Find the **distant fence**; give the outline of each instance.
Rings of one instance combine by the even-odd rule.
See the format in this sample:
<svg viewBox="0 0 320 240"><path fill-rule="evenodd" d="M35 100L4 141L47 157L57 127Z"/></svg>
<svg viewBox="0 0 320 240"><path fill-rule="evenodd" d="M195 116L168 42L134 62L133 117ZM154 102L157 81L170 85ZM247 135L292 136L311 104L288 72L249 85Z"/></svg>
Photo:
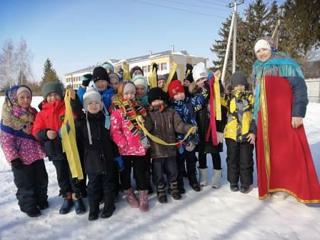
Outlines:
<svg viewBox="0 0 320 240"><path fill-rule="evenodd" d="M313 78L311 79L306 79L306 82L308 90L308 94L309 102L313 102L320 103L320 78Z"/></svg>

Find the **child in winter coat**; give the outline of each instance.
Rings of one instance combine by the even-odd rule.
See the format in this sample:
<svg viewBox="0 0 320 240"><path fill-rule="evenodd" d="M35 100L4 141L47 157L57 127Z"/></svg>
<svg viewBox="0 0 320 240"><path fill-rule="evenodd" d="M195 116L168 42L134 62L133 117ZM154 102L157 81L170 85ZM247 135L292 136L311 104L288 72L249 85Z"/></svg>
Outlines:
<svg viewBox="0 0 320 240"><path fill-rule="evenodd" d="M199 181L201 186L207 186L209 183L207 161L207 153L211 155L213 166L213 171L212 188L219 188L221 184L221 175L222 170L221 165L221 159L220 154L223 150L223 133L224 129L227 119L227 111L225 107L221 105L221 120L214 119L212 124L212 117L215 116L211 113L216 111L212 108L211 108L209 100L205 107L197 113L197 119L199 135L199 143L197 147L199 162ZM205 86L207 87L211 86L210 96L210 100L214 98L214 94L212 89L214 82L211 82ZM219 82L221 95L224 91L221 82ZM215 134L216 136L215 144L212 135ZM208 81L217 81L212 78ZM218 99L214 99L215 102Z"/></svg>
<svg viewBox="0 0 320 240"><path fill-rule="evenodd" d="M178 114L174 109L167 107L168 101L167 95L160 87L150 89L148 95L148 99L151 104L149 114L146 119L145 124L150 133L159 138L169 143L174 143L176 140L175 133L186 134L192 125L184 123ZM153 182L157 190L158 201L161 203L167 203L166 188L166 181L168 183L172 197L177 200L182 199L178 187L177 179L176 150L176 145L170 146L162 145L151 140L151 148L152 168ZM165 172L167 176L165 182L164 174Z"/></svg>
<svg viewBox="0 0 320 240"><path fill-rule="evenodd" d="M52 81L44 84L42 88L42 94L45 100L39 105L40 111L36 117L33 127L32 133L44 146L46 154L51 162L52 161L56 169L57 178L60 191L60 195L62 195L64 199L63 203L59 211L60 214L67 214L71 209L74 204L77 215L85 212L85 208L82 199L81 185L85 183L76 179L72 179L66 155L63 153L61 140L59 134L63 121L65 113L65 106L63 98L63 85L58 81ZM79 108L77 111L80 112ZM74 100L75 96L73 96Z"/></svg>
<svg viewBox="0 0 320 240"><path fill-rule="evenodd" d="M117 90L119 86L120 82L120 78L118 74L116 73L112 73L114 72L110 73L109 72L110 85L113 89L114 93L117 93Z"/></svg>
<svg viewBox="0 0 320 240"><path fill-rule="evenodd" d="M31 217L36 217L41 215L40 210L48 208L47 194L48 178L43 159L45 156L41 146L32 135L31 131L34 120L37 113L36 109L30 106L32 98L32 93L29 87L22 85L11 87L6 93L5 101L3 105L1 122L0 141L4 154L8 162L11 164L14 177L14 182L17 188L16 196L21 210Z"/></svg>
<svg viewBox="0 0 320 240"><path fill-rule="evenodd" d="M111 105L112 97L114 94L114 90L111 86L109 88L110 80L109 76L105 68L99 66L95 68L94 68L93 72L92 79L87 79L82 82L82 84L77 91L77 95L81 103L83 104L83 96L86 91L86 89L89 85L90 81L91 81L95 82L93 86L95 87L102 97L102 101L104 105L103 108L103 112L105 115L105 126L108 130L110 127L110 118L109 109Z"/></svg>
<svg viewBox="0 0 320 240"><path fill-rule="evenodd" d="M147 170L146 159L147 148L150 146L148 140L138 125L136 119L139 116L146 116L146 110L135 101L136 88L132 82L128 81L120 84L118 90L118 94L114 96L112 104L111 121L111 127L110 129L112 138L118 147L120 155L124 158L124 170L120 174L122 186L125 192L127 201L131 207L137 208L139 207L141 211L148 211L149 207L148 202L148 182L146 174ZM131 167L132 165L136 181L137 189L139 189L139 202L131 186Z"/></svg>
<svg viewBox="0 0 320 240"><path fill-rule="evenodd" d="M101 100L101 95L93 88L88 88L83 97L83 104L85 112L77 121L77 137L81 142L84 149L84 164L86 173L88 176L88 189L89 211L89 220L97 220L99 213L99 204L102 194L103 198L104 206L100 216L102 218L110 218L116 208L114 204L117 191L117 172L114 161L115 151L115 146L111 139L109 130L104 127L105 116L102 111L103 104Z"/></svg>
<svg viewBox="0 0 320 240"><path fill-rule="evenodd" d="M132 81L136 87L136 99L139 104L146 108L149 106L148 97L147 92L148 94L148 85L147 81L144 76L140 75L135 75Z"/></svg>
<svg viewBox="0 0 320 240"><path fill-rule="evenodd" d="M228 110L227 114L228 118L227 123L225 127L224 134L227 146L227 161L228 173L227 173L231 191L238 191L239 187L238 183L240 177L240 191L243 193L248 193L253 182L253 153L255 137L255 124L252 118L252 114L254 98L252 92L248 90L248 86L247 77L242 72L238 71L231 76L231 83L232 89L231 94L226 96L226 106Z"/></svg>
<svg viewBox="0 0 320 240"><path fill-rule="evenodd" d="M184 122L192 125L197 126L196 117L196 112L202 109L205 104L206 100L208 96L208 92L206 88L204 88L202 80L197 83L201 89L200 93L191 98L186 98L184 88L180 81L181 80L174 80L169 84L168 89L168 93L171 100L173 108L176 110ZM181 145L178 149L177 166L178 164L178 186L181 193L185 192L183 180L183 176L185 169L185 160L187 165L187 174L189 181L190 185L194 191L200 191L201 189L197 179L196 172L196 166L197 158L195 154L195 147L199 142L199 138L198 133L196 133L190 136L189 136L185 143ZM178 134L177 137L178 140L182 140L185 136L182 134Z"/></svg>

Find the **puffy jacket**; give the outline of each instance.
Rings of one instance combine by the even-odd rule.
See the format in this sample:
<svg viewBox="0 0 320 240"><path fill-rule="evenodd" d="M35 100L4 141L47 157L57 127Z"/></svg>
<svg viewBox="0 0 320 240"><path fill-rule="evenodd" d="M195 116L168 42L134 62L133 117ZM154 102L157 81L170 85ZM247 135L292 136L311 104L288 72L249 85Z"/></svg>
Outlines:
<svg viewBox="0 0 320 240"><path fill-rule="evenodd" d="M228 117L226 126L225 127L224 134L225 138L233 139L235 141L239 142L243 142L247 141L247 137L249 133L255 133L255 124L253 120L253 113L252 115L253 110L254 98L252 92L248 91L243 92L235 91L231 95L227 95L225 101L222 102L228 110L227 117Z"/></svg>
<svg viewBox="0 0 320 240"><path fill-rule="evenodd" d="M111 119L110 117L111 124L110 129L111 137L118 147L120 155L127 156L142 156L146 155L146 150L143 146L140 140L140 136L137 134L138 135L133 135L129 128L130 122L130 120L126 119L123 112L119 109L113 109L111 113Z"/></svg>
<svg viewBox="0 0 320 240"><path fill-rule="evenodd" d="M146 118L145 125L148 130L152 134L169 143L173 143L176 142L176 132L182 134L186 134L192 125L184 123L177 112L174 110L169 108L165 108L161 113L159 110L154 111L150 111L148 116ZM162 145L151 141L151 158L175 157L177 148L173 144L173 146Z"/></svg>

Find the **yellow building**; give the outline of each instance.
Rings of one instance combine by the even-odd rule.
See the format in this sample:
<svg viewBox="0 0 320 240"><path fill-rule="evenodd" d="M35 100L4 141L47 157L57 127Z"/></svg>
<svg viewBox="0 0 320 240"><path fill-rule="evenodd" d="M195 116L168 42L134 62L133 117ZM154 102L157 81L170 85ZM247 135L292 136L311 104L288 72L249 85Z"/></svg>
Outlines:
<svg viewBox="0 0 320 240"><path fill-rule="evenodd" d="M187 51L174 51L168 50L162 52L131 58L125 60L129 65L129 69L132 69L133 67L138 66L143 70L144 76L148 79L152 69L152 64L154 63L158 64L158 75L163 75L169 73L174 61L177 65L177 75L180 80L184 80L186 65L188 63L194 65L200 62L204 62L206 64L207 59L202 57L198 57L188 54ZM66 85L72 85L76 90L81 84L81 76L88 73L92 73L95 66L91 66L80 70L69 73L65 75L65 81ZM114 65L115 69L121 67L123 60L117 60L111 59L110 62Z"/></svg>

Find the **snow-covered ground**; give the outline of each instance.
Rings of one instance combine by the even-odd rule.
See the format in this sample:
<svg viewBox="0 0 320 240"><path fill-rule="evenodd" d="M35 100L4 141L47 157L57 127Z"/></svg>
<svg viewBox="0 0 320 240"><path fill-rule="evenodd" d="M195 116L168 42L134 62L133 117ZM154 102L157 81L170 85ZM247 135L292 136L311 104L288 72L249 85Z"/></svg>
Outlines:
<svg viewBox="0 0 320 240"><path fill-rule="evenodd" d="M15 197L16 188L13 182L13 176L1 150L0 155L0 240L15 239L60 239L102 239L127 240L131 239L170 240L222 239L257 240L264 239L268 240L285 239L320 239L320 206L307 206L298 202L292 196L283 201L268 200L262 201L258 200L258 195L255 181L253 190L247 194L230 192L226 177L226 164L223 159L223 184L221 188L217 190L207 186L198 194L187 187L187 192L180 201L175 201L169 198L169 204L159 204L154 193L150 198L150 211L142 214L139 210L130 208L122 198L117 201L115 214L109 219L102 219L92 222L87 221L87 214L78 216L73 212L62 216L58 212L61 202L59 197L55 171L51 162L46 161L46 165L49 176L49 187L48 191L50 208L43 211L41 217L33 219L20 212ZM318 174L320 177L320 104L311 103L308 107L308 111L305 120L305 126ZM40 98L34 98L35 106L39 102ZM0 97L0 107L4 98ZM225 160L225 152L221 157Z"/></svg>

